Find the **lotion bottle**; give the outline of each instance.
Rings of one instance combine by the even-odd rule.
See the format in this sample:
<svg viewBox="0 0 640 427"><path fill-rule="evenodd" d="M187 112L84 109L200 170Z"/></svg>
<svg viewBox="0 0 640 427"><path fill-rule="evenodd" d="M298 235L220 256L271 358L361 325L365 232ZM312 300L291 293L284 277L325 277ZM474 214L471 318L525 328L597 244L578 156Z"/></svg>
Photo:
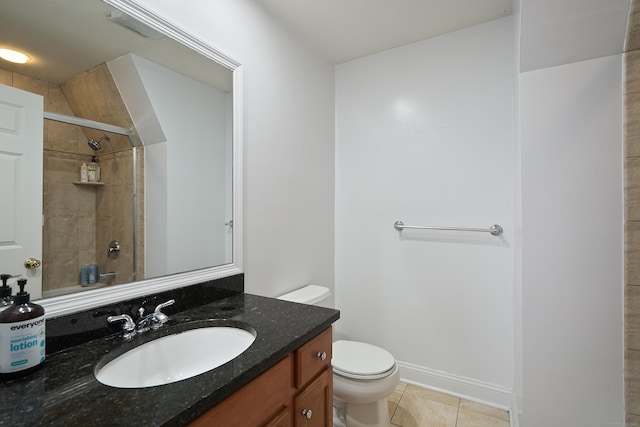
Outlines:
<svg viewBox="0 0 640 427"><path fill-rule="evenodd" d="M17 373L26 374L45 361L45 314L43 306L30 302L30 294L25 291L26 279L18 279L20 290L15 296L13 305L0 313L0 374L4 375Z"/></svg>

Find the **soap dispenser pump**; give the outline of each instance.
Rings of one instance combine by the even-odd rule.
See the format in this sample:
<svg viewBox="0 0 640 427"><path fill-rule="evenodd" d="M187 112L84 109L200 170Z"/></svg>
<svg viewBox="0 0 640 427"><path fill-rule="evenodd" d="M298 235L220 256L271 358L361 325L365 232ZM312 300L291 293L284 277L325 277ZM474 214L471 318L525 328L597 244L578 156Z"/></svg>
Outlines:
<svg viewBox="0 0 640 427"><path fill-rule="evenodd" d="M11 287L7 285L8 280L12 277L10 274L1 274L0 278L2 282L2 286L0 288L0 312L11 306L15 299L11 296L12 292Z"/></svg>
<svg viewBox="0 0 640 427"><path fill-rule="evenodd" d="M16 294L12 305L0 313L0 374L26 373L45 361L45 314L43 306L30 302L30 294L25 291L26 279L19 279L18 284L20 291Z"/></svg>

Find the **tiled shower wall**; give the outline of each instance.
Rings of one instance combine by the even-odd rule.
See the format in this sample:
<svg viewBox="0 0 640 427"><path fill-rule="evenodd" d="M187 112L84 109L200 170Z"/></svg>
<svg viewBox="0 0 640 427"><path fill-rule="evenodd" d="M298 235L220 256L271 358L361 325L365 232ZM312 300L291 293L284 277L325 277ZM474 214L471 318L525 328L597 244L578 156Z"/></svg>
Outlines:
<svg viewBox="0 0 640 427"><path fill-rule="evenodd" d="M144 278L143 246L144 215L138 215L138 251L134 254L133 223L133 151L128 137L111 133L109 141L103 141L103 149L99 151L98 161L101 168L101 181L105 183L104 187L96 189L95 217L96 221L95 245L96 249L94 261L104 273L116 272L116 278L105 281L106 284L118 284ZM101 64L70 79L61 85L62 92L72 108L76 116L89 118L101 122L116 125L126 129L133 129L134 125L106 64ZM138 177L137 198L139 205L138 212L143 213L142 204L144 199L143 166L143 147L137 150L137 171ZM113 240L119 241L121 250L118 258L111 258L107 256L109 244ZM101 138L105 132L84 128L86 138ZM136 271L133 275L134 257L137 257Z"/></svg>
<svg viewBox="0 0 640 427"><path fill-rule="evenodd" d="M132 149L99 156L98 161L101 167L104 186L94 187L73 185L73 181L79 181L79 168L82 163L91 161L93 151L87 145L88 135L80 127L44 120L43 191L43 212L45 219L43 230L43 296L51 296L61 289L79 284L79 266L98 263L104 272L113 271L117 273L116 279L106 283L113 284L133 281L132 275L133 255L131 215L133 211L131 199L132 165ZM75 116L59 85L0 69L0 83L44 96L44 110ZM106 260L107 246L112 239L120 240L123 249L118 260ZM143 278L143 246L138 246L138 278ZM138 172L142 173L142 149L138 149ZM139 236L143 227L143 217L139 217ZM139 186L138 200L142 200L142 185Z"/></svg>
<svg viewBox="0 0 640 427"><path fill-rule="evenodd" d="M624 165L625 173L625 305L624 331L625 353L625 405L627 426L640 426L640 12L637 0L632 2L624 59L624 89L625 119L624 123L625 153Z"/></svg>

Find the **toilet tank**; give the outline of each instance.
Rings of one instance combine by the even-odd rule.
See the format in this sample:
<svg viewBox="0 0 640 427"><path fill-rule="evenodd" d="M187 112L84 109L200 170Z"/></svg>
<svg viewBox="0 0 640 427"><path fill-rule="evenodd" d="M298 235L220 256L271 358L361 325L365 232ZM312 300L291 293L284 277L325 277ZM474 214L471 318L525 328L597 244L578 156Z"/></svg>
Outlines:
<svg viewBox="0 0 640 427"><path fill-rule="evenodd" d="M276 298L277 299L294 302L331 308L329 299L331 292L327 287L310 284Z"/></svg>

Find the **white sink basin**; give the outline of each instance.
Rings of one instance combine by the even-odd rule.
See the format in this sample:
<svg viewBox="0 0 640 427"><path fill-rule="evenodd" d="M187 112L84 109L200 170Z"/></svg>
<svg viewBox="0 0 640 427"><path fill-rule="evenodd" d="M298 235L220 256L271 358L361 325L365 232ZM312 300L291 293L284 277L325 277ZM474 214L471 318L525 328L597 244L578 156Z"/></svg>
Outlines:
<svg viewBox="0 0 640 427"><path fill-rule="evenodd" d="M222 365L244 352L255 341L255 334L243 329L223 326L192 329L179 333L162 337L136 347L119 356L102 367L96 370L95 375L98 381L109 386L121 388L134 388L149 387L167 384L193 377Z"/></svg>

